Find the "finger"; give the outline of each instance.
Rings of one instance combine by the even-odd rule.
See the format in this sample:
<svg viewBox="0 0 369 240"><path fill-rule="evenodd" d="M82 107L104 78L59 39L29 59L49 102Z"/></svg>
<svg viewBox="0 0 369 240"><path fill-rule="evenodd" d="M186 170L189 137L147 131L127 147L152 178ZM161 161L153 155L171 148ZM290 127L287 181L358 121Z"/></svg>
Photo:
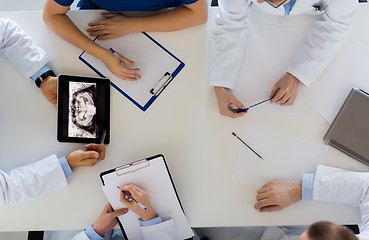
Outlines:
<svg viewBox="0 0 369 240"><path fill-rule="evenodd" d="M283 105L281 106L292 105L294 103L295 99L295 97L290 97L287 102L286 102L280 105Z"/></svg>
<svg viewBox="0 0 369 240"><path fill-rule="evenodd" d="M112 216L115 217L116 217L126 214L128 212L128 208L121 208L123 209L119 209L113 212L112 211Z"/></svg>
<svg viewBox="0 0 369 240"><path fill-rule="evenodd" d="M130 65L134 65L135 63L135 62L127 58L118 52L117 52L119 56L126 64Z"/></svg>
<svg viewBox="0 0 369 240"><path fill-rule="evenodd" d="M93 32L103 30L107 30L107 26L105 25L96 25L91 27L90 27L85 30L88 32Z"/></svg>
<svg viewBox="0 0 369 240"><path fill-rule="evenodd" d="M139 192L136 188L136 186L132 184L131 185L125 186L122 187L121 190L127 191L135 198L136 198Z"/></svg>
<svg viewBox="0 0 369 240"><path fill-rule="evenodd" d="M134 201L130 201L125 197L127 197L123 192L122 190L120 193L120 200L123 204L129 208L132 208L133 203L132 202Z"/></svg>
<svg viewBox="0 0 369 240"><path fill-rule="evenodd" d="M107 18L111 18L116 16L120 14L117 13L102 13L102 17Z"/></svg>
<svg viewBox="0 0 369 240"><path fill-rule="evenodd" d="M238 99L233 96L231 99L231 105L232 103L235 104L238 108L242 109L245 109L246 108Z"/></svg>
<svg viewBox="0 0 369 240"><path fill-rule="evenodd" d="M106 20L102 19L104 20L100 20L88 23L88 26L93 27L94 26L101 25L105 25L106 24Z"/></svg>
<svg viewBox="0 0 369 240"><path fill-rule="evenodd" d="M109 35L110 33L110 31L105 29L104 30L100 30L91 32L88 34L91 36L98 36L102 35L101 36L105 35Z"/></svg>
<svg viewBox="0 0 369 240"><path fill-rule="evenodd" d="M269 195L268 192L264 192L264 193L257 194L256 199L259 201L265 199L267 199Z"/></svg>
<svg viewBox="0 0 369 240"><path fill-rule="evenodd" d="M275 205L270 206L264 207L260 209L260 212L268 212L277 211L283 209L281 206Z"/></svg>
<svg viewBox="0 0 369 240"><path fill-rule="evenodd" d="M254 205L255 209L259 209L263 207L274 205L276 204L269 198L266 199L264 199L259 201Z"/></svg>
<svg viewBox="0 0 369 240"><path fill-rule="evenodd" d="M105 205L109 208L108 209L109 212L113 212L113 209L110 203L108 203Z"/></svg>
<svg viewBox="0 0 369 240"><path fill-rule="evenodd" d="M276 103L281 99L284 97L285 93L285 92L280 90L279 88L277 92L276 93L276 94L271 100L272 103Z"/></svg>
<svg viewBox="0 0 369 240"><path fill-rule="evenodd" d="M257 193L260 194L267 192L271 189L270 188L268 185L268 187L264 187L258 190Z"/></svg>
<svg viewBox="0 0 369 240"><path fill-rule="evenodd" d="M88 160L92 159L93 160L97 160L99 156L98 152L94 151L86 151L82 153L81 154L81 160Z"/></svg>
<svg viewBox="0 0 369 240"><path fill-rule="evenodd" d="M289 100L290 96L287 92L280 100L276 101L277 104L284 104Z"/></svg>
<svg viewBox="0 0 369 240"><path fill-rule="evenodd" d="M108 34L104 35L100 35L98 38L98 40L104 40L113 38L113 35L111 34Z"/></svg>
<svg viewBox="0 0 369 240"><path fill-rule="evenodd" d="M136 81L139 79L137 78L136 78L132 75L126 74L128 73L121 72L116 75L117 76L122 79L125 80L132 81Z"/></svg>
<svg viewBox="0 0 369 240"><path fill-rule="evenodd" d="M262 187L263 188L265 188L271 185L272 183L273 182L269 182L265 183Z"/></svg>
<svg viewBox="0 0 369 240"><path fill-rule="evenodd" d="M99 146L101 145L98 144L88 144L84 146L86 150L90 151L91 150L98 151L99 150Z"/></svg>
<svg viewBox="0 0 369 240"><path fill-rule="evenodd" d="M279 89L279 85L276 84L272 90L270 95L269 98L274 98L277 93L277 92Z"/></svg>

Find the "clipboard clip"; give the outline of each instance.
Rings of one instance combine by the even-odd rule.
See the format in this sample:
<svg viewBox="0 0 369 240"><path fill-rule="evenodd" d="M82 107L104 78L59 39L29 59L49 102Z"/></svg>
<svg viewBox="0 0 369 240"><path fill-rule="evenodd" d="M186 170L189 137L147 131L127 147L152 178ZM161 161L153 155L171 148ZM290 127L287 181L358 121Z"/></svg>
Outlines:
<svg viewBox="0 0 369 240"><path fill-rule="evenodd" d="M155 85L149 92L155 96L159 95L166 85L168 85L168 84L172 78L172 75L168 72L167 71L161 79L159 79L159 80Z"/></svg>
<svg viewBox="0 0 369 240"><path fill-rule="evenodd" d="M144 168L149 167L150 165L149 161L145 159L144 159L133 162L134 163L124 165L115 169L115 171L116 175L120 176L128 173L132 173Z"/></svg>

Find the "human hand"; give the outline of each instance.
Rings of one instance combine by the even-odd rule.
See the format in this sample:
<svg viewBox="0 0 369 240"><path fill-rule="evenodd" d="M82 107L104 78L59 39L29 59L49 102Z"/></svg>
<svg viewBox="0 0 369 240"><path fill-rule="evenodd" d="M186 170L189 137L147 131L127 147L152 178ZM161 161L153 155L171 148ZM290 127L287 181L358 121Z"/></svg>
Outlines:
<svg viewBox="0 0 369 240"><path fill-rule="evenodd" d="M104 144L103 143L101 144L91 144L85 145L85 150L88 151L94 151L100 153L100 157L99 155L98 161L101 161L105 159L106 149Z"/></svg>
<svg viewBox="0 0 369 240"><path fill-rule="evenodd" d="M85 146L85 149L88 151L78 150L73 152L67 156L66 157L67 160L69 164L72 169L76 167L87 166L94 166L99 158L100 161L105 158L105 147L102 143L102 145L98 144L90 144ZM101 147L101 155L99 155L98 150L99 152L99 147Z"/></svg>
<svg viewBox="0 0 369 240"><path fill-rule="evenodd" d="M137 73L141 70L137 68L133 69L132 69L125 67L120 61L109 49L105 49L105 51L101 60L112 73L118 77L122 79L132 81L136 81L142 77L138 74ZM122 61L128 66L132 66L136 63L132 61L127 58L126 58L121 54L118 52L116 52L119 56Z"/></svg>
<svg viewBox="0 0 369 240"><path fill-rule="evenodd" d="M217 98L220 114L226 116L233 118L235 118L243 116L246 112L237 113L235 112L239 109L232 109L231 105L235 105L240 109L245 109L246 107L236 98L233 95L229 89L222 87L214 87Z"/></svg>
<svg viewBox="0 0 369 240"><path fill-rule="evenodd" d="M88 23L89 28L86 29L90 36L99 36L98 39L101 40L113 38L117 37L122 36L135 31L129 17L127 17L119 13L102 13L102 16L104 19Z"/></svg>
<svg viewBox="0 0 369 240"><path fill-rule="evenodd" d="M271 101L271 103L276 103L282 105L280 106L291 105L293 104L296 97L297 96L298 86L300 82L296 77L289 73L286 73L274 86L273 90L272 90L270 95Z"/></svg>
<svg viewBox="0 0 369 240"><path fill-rule="evenodd" d="M281 210L294 203L302 199L302 181L301 180L297 181L273 181L269 182L262 186L262 188L257 191L257 195L256 197L257 201L254 206L255 209L259 209L261 213L262 212L266 212L275 211Z"/></svg>
<svg viewBox="0 0 369 240"><path fill-rule="evenodd" d="M157 217L156 213L151 206L148 196L147 192L143 189L131 184L126 186L120 187L121 192L120 193L120 201L130 209L138 215L140 216L143 221L146 221ZM134 201L129 199L129 197L124 194L123 191L127 191L134 199L146 207L147 209L145 210L142 208L135 202Z"/></svg>
<svg viewBox="0 0 369 240"><path fill-rule="evenodd" d="M111 230L112 230L117 223L117 219L116 218L121 215L125 214L128 212L128 208L124 208L114 211L113 212L112 206L108 202L105 206L105 207L99 217L96 221L92 226L96 233L102 237L105 236L103 235Z"/></svg>
<svg viewBox="0 0 369 240"><path fill-rule="evenodd" d="M54 105L55 108L57 108L57 83L58 79L59 78L50 76L44 80L41 84L40 86L42 91L44 95L48 100L50 102Z"/></svg>

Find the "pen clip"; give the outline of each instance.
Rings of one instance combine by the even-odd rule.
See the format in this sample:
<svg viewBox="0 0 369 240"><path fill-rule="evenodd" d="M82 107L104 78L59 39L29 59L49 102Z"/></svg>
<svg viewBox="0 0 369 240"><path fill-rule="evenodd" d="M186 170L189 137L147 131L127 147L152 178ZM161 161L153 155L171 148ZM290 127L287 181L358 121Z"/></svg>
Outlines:
<svg viewBox="0 0 369 240"><path fill-rule="evenodd" d="M116 175L120 176L129 173L133 173L139 170L150 166L150 164L148 160L144 159L142 159L129 164L124 165L115 169L115 171Z"/></svg>
<svg viewBox="0 0 369 240"><path fill-rule="evenodd" d="M168 72L167 71L161 79L159 79L159 80L155 85L150 91L150 93L154 95L154 96L158 96L165 87L170 81L172 79L172 75Z"/></svg>

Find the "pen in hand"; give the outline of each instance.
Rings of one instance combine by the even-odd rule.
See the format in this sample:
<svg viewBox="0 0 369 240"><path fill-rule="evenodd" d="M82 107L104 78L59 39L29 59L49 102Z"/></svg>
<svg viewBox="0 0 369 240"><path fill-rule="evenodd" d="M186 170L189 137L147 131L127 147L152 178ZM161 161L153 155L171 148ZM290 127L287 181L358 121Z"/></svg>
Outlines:
<svg viewBox="0 0 369 240"><path fill-rule="evenodd" d="M269 98L267 99L252 105L245 109L238 109L236 113L246 112L247 111L251 108L263 103L271 100L273 98Z"/></svg>
<svg viewBox="0 0 369 240"><path fill-rule="evenodd" d="M120 62L125 68L128 68L127 64L120 58L116 51L111 48L110 49L110 50L114 55ZM133 74L133 76L136 80L137 78L136 74Z"/></svg>
<svg viewBox="0 0 369 240"><path fill-rule="evenodd" d="M140 206L142 209L147 210L147 208L136 200L134 199L132 195L130 195L127 191L123 191L119 188L121 187L117 186L118 189L121 190L124 195L126 196Z"/></svg>
<svg viewBox="0 0 369 240"><path fill-rule="evenodd" d="M101 144L103 144L105 140L106 135L106 131L105 129L102 135L101 142L99 149L99 158L98 158L96 163L98 163L100 161L101 151Z"/></svg>

